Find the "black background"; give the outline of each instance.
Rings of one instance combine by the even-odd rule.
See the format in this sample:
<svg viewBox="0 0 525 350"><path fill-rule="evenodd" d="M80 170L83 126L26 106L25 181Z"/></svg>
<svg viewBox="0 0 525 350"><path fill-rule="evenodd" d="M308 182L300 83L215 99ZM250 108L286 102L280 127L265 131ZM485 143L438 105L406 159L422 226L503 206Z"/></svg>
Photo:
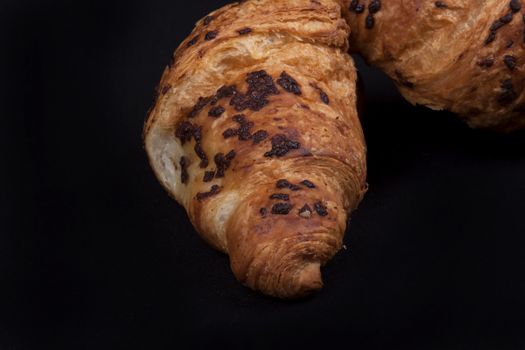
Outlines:
<svg viewBox="0 0 525 350"><path fill-rule="evenodd" d="M171 349L190 345L220 348L340 346L353 349L392 348L437 349L525 349L525 134L506 136L471 130L450 114L413 107L403 101L386 77L358 61L367 96L363 119L369 150L369 194L353 217L345 242L350 249L341 252L324 270L325 289L314 298L289 303L257 295L238 284L229 270L227 257L212 250L195 234L183 210L161 189L148 165L141 143L142 125L164 66L169 62L172 51L191 30L194 22L227 1L52 1L2 0L0 7L0 90L1 102L0 151L1 167L0 206L0 349Z"/></svg>

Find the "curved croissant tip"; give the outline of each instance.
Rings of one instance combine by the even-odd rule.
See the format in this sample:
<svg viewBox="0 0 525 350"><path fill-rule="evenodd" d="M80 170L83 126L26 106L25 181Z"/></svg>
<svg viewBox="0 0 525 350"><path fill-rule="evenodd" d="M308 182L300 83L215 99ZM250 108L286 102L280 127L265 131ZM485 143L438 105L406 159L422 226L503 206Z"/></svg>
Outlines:
<svg viewBox="0 0 525 350"><path fill-rule="evenodd" d="M297 279L297 288L298 286L297 296L307 296L313 293L317 292L322 289L323 285L320 268L321 267L319 262L313 262L307 264L299 273Z"/></svg>

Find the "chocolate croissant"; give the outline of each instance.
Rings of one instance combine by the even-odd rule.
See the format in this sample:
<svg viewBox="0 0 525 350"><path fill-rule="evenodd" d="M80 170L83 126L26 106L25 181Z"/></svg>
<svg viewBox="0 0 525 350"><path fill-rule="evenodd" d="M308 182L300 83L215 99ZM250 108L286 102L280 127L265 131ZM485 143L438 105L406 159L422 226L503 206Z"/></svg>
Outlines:
<svg viewBox="0 0 525 350"><path fill-rule="evenodd" d="M403 96L412 103L424 105L437 110L445 109L457 113L472 127L497 129L508 131L525 128L525 0L445 0L441 1L397 0L344 0L345 17L351 27L351 49L360 54L370 63L382 69L394 80Z"/></svg>
<svg viewBox="0 0 525 350"><path fill-rule="evenodd" d="M248 0L222 8L199 21L192 33L175 52L173 62L164 72L158 89L159 95L145 126L145 146L152 166L160 182L186 210L195 228L208 243L229 255L232 269L237 279L248 287L276 297L293 298L309 294L322 288L320 268L340 250L348 218L366 192L366 148L356 109L356 74L352 59L347 53L349 30L337 0Z"/></svg>

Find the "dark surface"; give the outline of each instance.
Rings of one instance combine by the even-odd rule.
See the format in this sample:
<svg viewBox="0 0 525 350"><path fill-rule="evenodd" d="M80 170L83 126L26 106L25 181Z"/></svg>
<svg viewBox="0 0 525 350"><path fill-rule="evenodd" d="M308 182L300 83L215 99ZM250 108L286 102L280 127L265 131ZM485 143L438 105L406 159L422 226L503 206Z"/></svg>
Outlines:
<svg viewBox="0 0 525 350"><path fill-rule="evenodd" d="M288 303L260 296L240 286L229 271L228 258L212 250L195 234L183 210L161 189L148 165L141 144L141 128L156 85L173 49L190 31L195 21L226 1L40 1L3 1L0 6L0 95L1 101L0 154L2 162L0 197L0 349L173 349L182 344L235 348L259 346L294 348L316 346L358 349L525 349L525 135L501 136L470 130L453 116L407 105L383 76L359 63L368 98L363 118L369 149L369 194L353 217L345 242L349 249L340 253L324 270L326 289L312 299Z"/></svg>

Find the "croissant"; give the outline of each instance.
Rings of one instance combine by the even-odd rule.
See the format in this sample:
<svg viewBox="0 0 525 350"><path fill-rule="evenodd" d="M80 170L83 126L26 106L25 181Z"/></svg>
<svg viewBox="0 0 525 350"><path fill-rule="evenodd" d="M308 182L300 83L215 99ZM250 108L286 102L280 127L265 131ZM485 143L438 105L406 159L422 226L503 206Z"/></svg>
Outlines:
<svg viewBox="0 0 525 350"><path fill-rule="evenodd" d="M413 104L425 105L436 110L449 110L461 116L471 127L498 129L504 131L516 130L525 127L525 2L518 0L450 0L434 1L404 0L345 0L343 5L346 18L351 28L351 49L364 57L367 62L380 68L392 78L405 98Z"/></svg>
<svg viewBox="0 0 525 350"><path fill-rule="evenodd" d="M281 298L296 298L318 291L323 286L320 269L341 248L348 217L360 202L366 190L366 147L356 108L356 74L352 58L347 54L349 29L343 17L340 2L331 0L248 0L221 8L198 22L193 32L176 50L172 64L166 68L158 88L159 95L145 125L145 146L152 167L162 185L186 210L195 228L210 245L229 255L232 270L238 280L252 289Z"/></svg>

